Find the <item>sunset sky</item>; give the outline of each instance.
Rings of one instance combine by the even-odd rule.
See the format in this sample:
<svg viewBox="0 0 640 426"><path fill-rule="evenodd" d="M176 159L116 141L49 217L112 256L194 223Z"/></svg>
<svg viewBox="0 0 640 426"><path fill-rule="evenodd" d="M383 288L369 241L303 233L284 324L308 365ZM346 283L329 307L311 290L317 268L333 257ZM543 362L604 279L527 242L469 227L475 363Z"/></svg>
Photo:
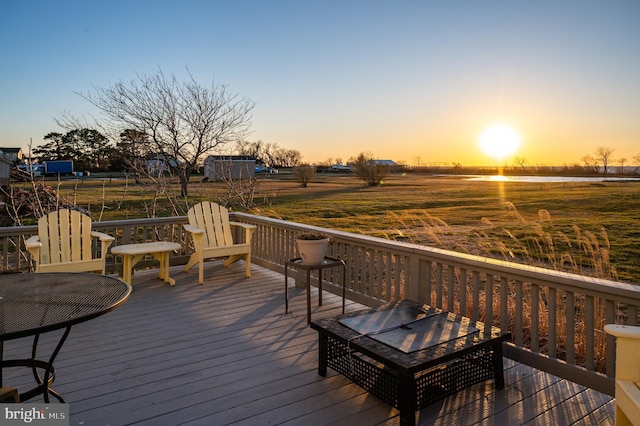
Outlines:
<svg viewBox="0 0 640 426"><path fill-rule="evenodd" d="M256 102L249 141L259 140L299 151L307 163L339 158L344 161L362 152L412 165L416 162L471 165L492 165L499 161L480 150L478 140L486 129L498 123L508 125L521 136L520 149L501 161L512 163L514 155L527 158L527 164L575 164L601 146L615 148L614 158L627 157L627 164L640 153L640 0L498 1L259 0L201 1L187 0L67 1L1 0L0 5L0 147L28 147L30 138L38 146L49 131L64 132L53 120L66 112L81 116L96 113L77 93L161 71L186 80L187 68L201 85L208 86L213 80Z"/></svg>

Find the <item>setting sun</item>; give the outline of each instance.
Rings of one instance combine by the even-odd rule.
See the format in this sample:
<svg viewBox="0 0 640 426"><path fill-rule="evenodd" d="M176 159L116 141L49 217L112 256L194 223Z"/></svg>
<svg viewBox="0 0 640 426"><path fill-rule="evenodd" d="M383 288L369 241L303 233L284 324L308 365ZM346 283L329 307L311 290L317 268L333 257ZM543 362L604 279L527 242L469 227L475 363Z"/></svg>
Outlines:
<svg viewBox="0 0 640 426"><path fill-rule="evenodd" d="M501 160L517 151L521 141L521 136L511 127L503 124L499 124L488 128L480 135L478 142L480 147L484 153L496 159Z"/></svg>

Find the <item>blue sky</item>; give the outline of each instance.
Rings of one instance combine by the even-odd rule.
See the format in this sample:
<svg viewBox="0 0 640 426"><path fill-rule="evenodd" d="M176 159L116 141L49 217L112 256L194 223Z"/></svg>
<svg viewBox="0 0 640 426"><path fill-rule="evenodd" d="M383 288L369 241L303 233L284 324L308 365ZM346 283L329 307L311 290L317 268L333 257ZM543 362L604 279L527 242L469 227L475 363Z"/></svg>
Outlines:
<svg viewBox="0 0 640 426"><path fill-rule="evenodd" d="M517 155L527 158L527 164L574 164L600 146L614 147L616 158L640 155L640 1L378 1L374 0L224 1L63 1L4 0L0 2L0 146L28 148L30 138L37 146L50 131L62 131L53 120L64 112L80 115L96 113L77 93L135 78L136 74L174 74L183 80L187 68L202 85L217 81L256 103L249 140L260 140L300 151L307 162L346 159L364 151L410 164L459 162L464 165L496 163L478 150L477 139L484 129L500 121L519 131L523 141Z"/></svg>

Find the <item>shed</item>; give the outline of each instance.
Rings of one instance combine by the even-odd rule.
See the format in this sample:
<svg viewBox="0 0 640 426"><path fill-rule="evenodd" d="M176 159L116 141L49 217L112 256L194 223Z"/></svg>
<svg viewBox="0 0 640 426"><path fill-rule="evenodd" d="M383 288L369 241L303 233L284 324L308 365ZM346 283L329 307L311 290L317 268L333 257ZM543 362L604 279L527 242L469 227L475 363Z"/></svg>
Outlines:
<svg viewBox="0 0 640 426"><path fill-rule="evenodd" d="M3 157L0 157L0 186L9 186L10 182L10 175L12 164L12 162L8 160Z"/></svg>
<svg viewBox="0 0 640 426"><path fill-rule="evenodd" d="M251 179L255 177L255 166L256 162L255 157L243 155L209 155L204 162L204 177L210 181L217 181L227 179Z"/></svg>

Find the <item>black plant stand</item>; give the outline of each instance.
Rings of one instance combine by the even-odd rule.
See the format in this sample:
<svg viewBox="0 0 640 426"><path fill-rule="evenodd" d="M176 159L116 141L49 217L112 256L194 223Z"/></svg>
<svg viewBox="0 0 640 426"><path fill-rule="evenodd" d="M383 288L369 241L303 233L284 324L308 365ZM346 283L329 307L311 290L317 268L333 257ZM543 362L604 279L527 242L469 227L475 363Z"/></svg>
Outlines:
<svg viewBox="0 0 640 426"><path fill-rule="evenodd" d="M285 313L288 313L288 268L290 267L307 271L306 272L307 306L307 323L311 324L311 291L310 276L312 270L318 270L318 277L319 283L318 288L319 292L318 301L318 305L322 307L322 270L324 269L336 267L342 267L343 272L342 287L342 313L344 314L345 310L346 276L346 270L344 261L336 258L325 256L322 263L314 265L307 265L303 263L301 258L299 257L288 260L285 264Z"/></svg>

